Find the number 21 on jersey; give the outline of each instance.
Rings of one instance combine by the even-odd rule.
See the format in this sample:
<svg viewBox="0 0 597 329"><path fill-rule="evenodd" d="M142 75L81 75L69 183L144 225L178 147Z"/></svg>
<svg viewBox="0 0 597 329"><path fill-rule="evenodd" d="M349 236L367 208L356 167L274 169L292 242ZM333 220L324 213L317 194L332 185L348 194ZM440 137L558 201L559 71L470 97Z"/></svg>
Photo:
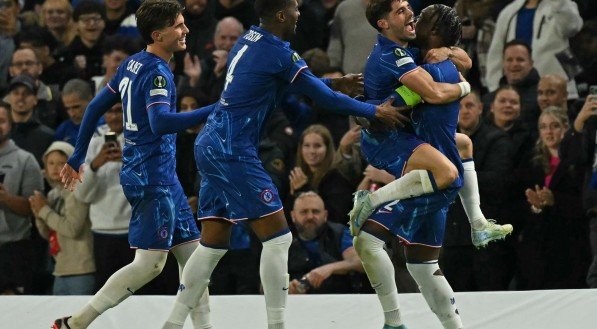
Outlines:
<svg viewBox="0 0 597 329"><path fill-rule="evenodd" d="M121 100L124 108L123 111L123 120L125 124L125 129L131 131L138 131L137 124L133 123L132 117L131 100L131 93L132 81L128 77L124 77L119 84L119 91L121 96Z"/></svg>

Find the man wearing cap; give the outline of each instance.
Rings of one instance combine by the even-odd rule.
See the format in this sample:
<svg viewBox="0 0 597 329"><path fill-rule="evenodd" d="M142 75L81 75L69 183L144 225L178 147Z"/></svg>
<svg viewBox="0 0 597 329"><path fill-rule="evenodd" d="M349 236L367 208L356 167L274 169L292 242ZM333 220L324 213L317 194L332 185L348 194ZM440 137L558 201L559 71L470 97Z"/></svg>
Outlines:
<svg viewBox="0 0 597 329"><path fill-rule="evenodd" d="M42 166L42 156L53 140L54 131L48 127L40 123L37 119L33 117L33 111L38 102L36 95L37 91L35 80L31 75L24 73L13 77L9 85L9 92L5 100L12 106L11 114L14 122L12 127L11 136L14 141L18 146L26 151L30 152L34 155L40 166Z"/></svg>
<svg viewBox="0 0 597 329"><path fill-rule="evenodd" d="M60 93L58 85L47 85L39 78L43 72L43 66L36 53L33 49L27 48L22 48L17 50L13 53L9 71L11 77L15 77L24 73L28 74L35 80L37 103L35 107L34 114L40 122L54 129L64 120L68 117L60 101ZM68 74L68 71L67 71L58 75Z"/></svg>
<svg viewBox="0 0 597 329"><path fill-rule="evenodd" d="M30 239L31 231L31 211L27 198L33 194L35 190L43 190L43 182L40 168L33 155L19 148L10 138L11 124L11 106L7 103L0 101L0 294L7 293L25 293L29 291L34 265L32 243Z"/></svg>

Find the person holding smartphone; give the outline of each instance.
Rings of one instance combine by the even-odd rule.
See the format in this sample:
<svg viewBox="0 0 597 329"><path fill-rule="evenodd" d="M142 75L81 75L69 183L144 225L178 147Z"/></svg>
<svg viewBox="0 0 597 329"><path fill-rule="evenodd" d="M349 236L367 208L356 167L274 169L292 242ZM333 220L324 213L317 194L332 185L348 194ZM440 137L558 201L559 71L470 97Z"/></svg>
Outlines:
<svg viewBox="0 0 597 329"><path fill-rule="evenodd" d="M122 146L124 142L122 121L123 115L121 103L116 103L104 116L106 124L98 128L96 135L91 139L90 146L85 161L91 169L85 171L83 181L75 192L75 198L90 204L89 214L93 236L94 250L94 257L96 261L95 285L95 291L102 287L110 276L119 269L132 261L134 257L134 251L129 248L128 239L129 220L131 215L131 209L120 184L119 176L122 166Z"/></svg>

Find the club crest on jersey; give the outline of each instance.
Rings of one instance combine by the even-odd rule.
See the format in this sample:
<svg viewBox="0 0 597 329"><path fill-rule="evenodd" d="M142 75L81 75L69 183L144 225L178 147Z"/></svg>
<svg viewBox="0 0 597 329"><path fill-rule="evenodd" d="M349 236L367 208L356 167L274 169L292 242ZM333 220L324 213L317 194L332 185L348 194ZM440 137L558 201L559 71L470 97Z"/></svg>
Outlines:
<svg viewBox="0 0 597 329"><path fill-rule="evenodd" d="M300 60L301 58L299 54L295 52L294 52L292 56L293 63L294 62L296 62Z"/></svg>
<svg viewBox="0 0 597 329"><path fill-rule="evenodd" d="M161 227L158 231L158 237L161 239L166 239L168 236L168 229L165 227Z"/></svg>
<svg viewBox="0 0 597 329"><path fill-rule="evenodd" d="M155 87L159 88L163 88L167 85L167 81L164 76L158 75L153 79L153 83Z"/></svg>
<svg viewBox="0 0 597 329"><path fill-rule="evenodd" d="M264 189L260 194L260 198L263 202L268 203L272 202L274 199L274 195L273 191L269 189Z"/></svg>

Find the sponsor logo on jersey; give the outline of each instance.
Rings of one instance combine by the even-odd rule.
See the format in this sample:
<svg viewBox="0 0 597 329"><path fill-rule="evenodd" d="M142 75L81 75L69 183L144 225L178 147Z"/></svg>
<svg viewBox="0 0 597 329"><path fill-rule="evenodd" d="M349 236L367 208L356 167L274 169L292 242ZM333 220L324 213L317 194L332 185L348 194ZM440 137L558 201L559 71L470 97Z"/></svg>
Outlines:
<svg viewBox="0 0 597 329"><path fill-rule="evenodd" d="M158 75L153 79L153 83L155 87L159 88L163 88L167 85L167 81L165 77L160 75Z"/></svg>
<svg viewBox="0 0 597 329"><path fill-rule="evenodd" d="M293 63L294 62L296 62L300 60L301 58L299 54L295 52L294 52L292 56Z"/></svg>
<svg viewBox="0 0 597 329"><path fill-rule="evenodd" d="M268 203L272 202L274 199L275 194L274 194L272 190L268 189L266 189L262 191L260 195L260 198L263 202Z"/></svg>

